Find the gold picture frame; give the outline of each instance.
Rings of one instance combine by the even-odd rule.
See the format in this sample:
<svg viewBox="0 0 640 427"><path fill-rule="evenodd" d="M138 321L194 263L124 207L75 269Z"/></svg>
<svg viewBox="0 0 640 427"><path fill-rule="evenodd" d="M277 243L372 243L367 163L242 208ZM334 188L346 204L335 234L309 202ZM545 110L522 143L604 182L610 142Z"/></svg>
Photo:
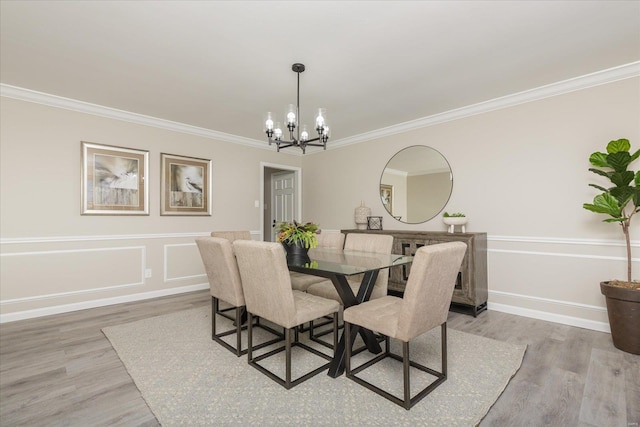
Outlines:
<svg viewBox="0 0 640 427"><path fill-rule="evenodd" d="M393 186L385 184L380 184L380 195L382 203L385 208L389 214L393 216L393 210L392 212L393 203Z"/></svg>
<svg viewBox="0 0 640 427"><path fill-rule="evenodd" d="M81 215L149 215L148 185L146 178L149 162L149 151L106 145L81 141Z"/></svg>
<svg viewBox="0 0 640 427"><path fill-rule="evenodd" d="M161 153L161 215L176 216L211 216L211 174L212 160L165 153Z"/></svg>

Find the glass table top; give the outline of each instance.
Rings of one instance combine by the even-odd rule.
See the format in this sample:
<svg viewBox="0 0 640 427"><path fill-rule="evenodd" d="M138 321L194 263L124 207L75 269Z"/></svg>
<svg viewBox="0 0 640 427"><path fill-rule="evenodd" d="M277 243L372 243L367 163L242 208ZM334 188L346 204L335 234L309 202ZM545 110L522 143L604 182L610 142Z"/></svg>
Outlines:
<svg viewBox="0 0 640 427"><path fill-rule="evenodd" d="M334 273L341 274L346 276L358 274L366 272L411 263L414 257L398 254L385 254L348 250L315 248L309 250L308 257L287 257L287 262L290 269L313 274L313 269L317 272Z"/></svg>

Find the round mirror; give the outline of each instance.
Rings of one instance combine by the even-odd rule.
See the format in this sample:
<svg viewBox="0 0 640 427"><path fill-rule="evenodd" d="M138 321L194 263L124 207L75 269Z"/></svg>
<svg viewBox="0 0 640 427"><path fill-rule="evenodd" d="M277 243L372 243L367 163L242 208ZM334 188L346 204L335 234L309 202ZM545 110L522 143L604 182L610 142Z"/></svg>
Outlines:
<svg viewBox="0 0 640 427"><path fill-rule="evenodd" d="M448 201L452 191L453 181L450 165L442 154L433 148L425 146L410 146L400 151L389 160L382 174L380 182L380 194L382 203L386 210L396 219L402 222L412 224L424 222L436 216L444 207Z"/></svg>

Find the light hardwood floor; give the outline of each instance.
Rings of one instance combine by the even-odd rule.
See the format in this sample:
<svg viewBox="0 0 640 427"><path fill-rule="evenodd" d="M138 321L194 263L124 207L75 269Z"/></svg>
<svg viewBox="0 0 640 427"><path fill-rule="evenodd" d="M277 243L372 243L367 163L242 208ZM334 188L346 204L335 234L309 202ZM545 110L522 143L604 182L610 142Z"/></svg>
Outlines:
<svg viewBox="0 0 640 427"><path fill-rule="evenodd" d="M105 327L163 314L210 304L208 290L192 293L81 311L0 325L0 426L6 426L115 426L154 426L158 424L101 329ZM482 422L481 426L607 426L640 427L640 358L614 349L608 334L536 320L488 310L476 317L450 312L449 327L455 329L503 341L528 345L522 366L505 391Z"/></svg>

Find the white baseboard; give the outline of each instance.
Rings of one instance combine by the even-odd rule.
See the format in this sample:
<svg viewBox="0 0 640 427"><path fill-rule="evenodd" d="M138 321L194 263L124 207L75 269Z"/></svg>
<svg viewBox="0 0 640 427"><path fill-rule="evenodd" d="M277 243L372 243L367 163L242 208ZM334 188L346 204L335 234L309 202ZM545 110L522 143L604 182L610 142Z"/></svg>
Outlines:
<svg viewBox="0 0 640 427"><path fill-rule="evenodd" d="M609 324L605 322L593 321L576 317L563 315L525 308L505 304L488 302L487 306L488 310L493 310L506 313L562 324L608 333L610 333L610 328Z"/></svg>
<svg viewBox="0 0 640 427"><path fill-rule="evenodd" d="M5 314L0 314L0 324L3 323L34 318L51 315L71 312L81 310L112 305L155 298L207 289L210 287L208 283L152 291L116 297L106 298L87 301L77 303L54 306Z"/></svg>

